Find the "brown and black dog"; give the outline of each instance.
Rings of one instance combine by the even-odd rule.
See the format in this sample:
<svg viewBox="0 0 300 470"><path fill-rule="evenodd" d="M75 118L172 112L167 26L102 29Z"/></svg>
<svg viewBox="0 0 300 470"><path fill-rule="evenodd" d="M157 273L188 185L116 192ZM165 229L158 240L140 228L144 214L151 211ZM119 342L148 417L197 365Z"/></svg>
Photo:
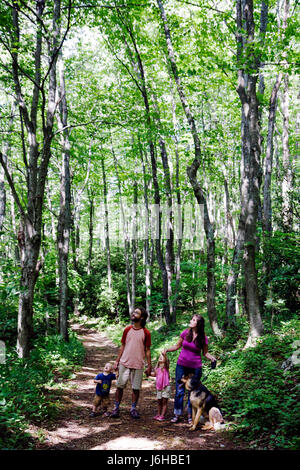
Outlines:
<svg viewBox="0 0 300 470"><path fill-rule="evenodd" d="M220 425L224 423L223 417L220 410L215 397L211 393L194 375L189 375L191 376L181 378L181 380L187 390L190 391L190 400L192 407L192 423L190 428L191 432L195 430L199 422L201 415L209 417L209 423L204 426L203 429L217 429L221 427Z"/></svg>

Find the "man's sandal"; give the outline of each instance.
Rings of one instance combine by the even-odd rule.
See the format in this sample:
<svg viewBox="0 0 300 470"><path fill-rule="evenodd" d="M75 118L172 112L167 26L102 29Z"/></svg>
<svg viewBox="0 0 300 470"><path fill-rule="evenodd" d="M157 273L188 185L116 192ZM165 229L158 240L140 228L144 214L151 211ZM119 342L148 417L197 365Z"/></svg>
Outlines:
<svg viewBox="0 0 300 470"><path fill-rule="evenodd" d="M115 409L111 412L110 417L114 418L118 418L119 416L119 410L117 409Z"/></svg>
<svg viewBox="0 0 300 470"><path fill-rule="evenodd" d="M132 409L130 412L130 416L135 419L140 419L140 416L137 410L136 409Z"/></svg>

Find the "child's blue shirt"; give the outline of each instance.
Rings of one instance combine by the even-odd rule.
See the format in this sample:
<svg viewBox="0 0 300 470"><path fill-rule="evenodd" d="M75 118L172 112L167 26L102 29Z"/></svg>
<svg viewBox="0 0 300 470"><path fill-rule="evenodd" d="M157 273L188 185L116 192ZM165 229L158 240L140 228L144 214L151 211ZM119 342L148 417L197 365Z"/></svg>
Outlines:
<svg viewBox="0 0 300 470"><path fill-rule="evenodd" d="M105 374L101 373L96 376L94 380L101 380L102 382L101 384L97 384L96 387L96 395L102 396L106 396L109 394L111 386L111 382L116 379L116 375L113 373L107 374L109 375L103 375Z"/></svg>

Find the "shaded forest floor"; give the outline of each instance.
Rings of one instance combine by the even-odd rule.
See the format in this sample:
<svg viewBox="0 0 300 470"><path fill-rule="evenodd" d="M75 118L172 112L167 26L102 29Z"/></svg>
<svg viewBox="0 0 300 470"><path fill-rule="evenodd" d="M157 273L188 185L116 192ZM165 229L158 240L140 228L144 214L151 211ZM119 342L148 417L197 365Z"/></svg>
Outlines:
<svg viewBox="0 0 300 470"><path fill-rule="evenodd" d="M173 399L169 400L167 420L163 422L154 421L153 417L156 413L156 405L155 382L151 380L144 380L138 407L142 418L134 421L129 414L131 399L130 383L126 388L120 410L120 418L116 419L99 416L95 418L90 417L95 387L93 379L103 368L105 363L116 359L118 348L107 337L93 329L89 329L78 324L74 324L73 328L78 334L86 350L86 354L84 364L80 371L75 373L75 378L68 380L68 388L57 393L57 398L60 402L61 410L57 419L48 423L44 423L40 426L31 426L30 430L32 434L39 437L39 441L36 445L36 450L241 450L249 448L245 443L230 439L229 433L222 431L201 431L201 426L193 433L189 431L186 419L176 425L169 423L172 416ZM113 406L115 385L113 385L111 391L111 410Z"/></svg>

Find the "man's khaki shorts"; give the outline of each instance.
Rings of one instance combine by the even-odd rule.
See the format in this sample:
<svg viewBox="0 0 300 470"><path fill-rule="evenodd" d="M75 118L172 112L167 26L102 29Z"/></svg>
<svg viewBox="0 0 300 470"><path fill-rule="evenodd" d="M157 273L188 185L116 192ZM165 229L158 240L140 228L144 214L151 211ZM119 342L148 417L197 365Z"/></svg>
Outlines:
<svg viewBox="0 0 300 470"><path fill-rule="evenodd" d="M127 368L123 365L119 363L119 374L116 386L118 388L124 389L130 377L131 384L133 390L140 390L142 382L143 376L143 369L133 369Z"/></svg>
<svg viewBox="0 0 300 470"><path fill-rule="evenodd" d="M101 405L104 407L108 407L110 406L110 402L109 395L105 396L102 396L95 394L93 402L94 406L97 407Z"/></svg>

